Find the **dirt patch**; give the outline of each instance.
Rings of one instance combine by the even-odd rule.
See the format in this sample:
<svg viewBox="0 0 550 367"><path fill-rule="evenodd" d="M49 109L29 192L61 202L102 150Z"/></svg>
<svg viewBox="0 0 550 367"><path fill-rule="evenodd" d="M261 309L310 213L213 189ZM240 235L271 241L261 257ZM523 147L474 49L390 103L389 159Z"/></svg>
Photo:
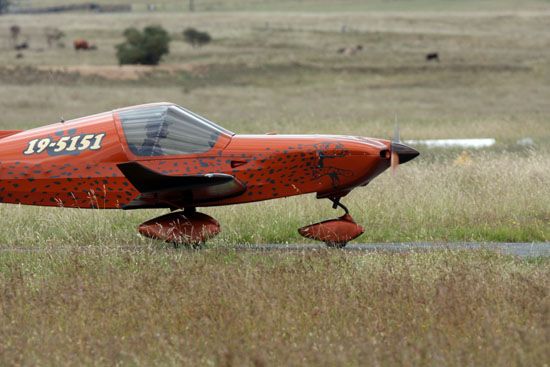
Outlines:
<svg viewBox="0 0 550 367"><path fill-rule="evenodd" d="M5 67L0 67L0 81L7 84L25 85L34 84L46 83L75 84L80 78L80 74L58 71L52 69L48 70L39 70L38 68L31 66L7 66Z"/></svg>
<svg viewBox="0 0 550 367"><path fill-rule="evenodd" d="M141 65L124 65L120 66L112 65L73 65L71 66L38 66L37 69L42 71L66 73L71 74L78 74L82 76L92 76L99 77L110 80L138 80L150 74L159 72L173 74L183 71L194 72L196 67L192 65L161 65L157 66Z"/></svg>

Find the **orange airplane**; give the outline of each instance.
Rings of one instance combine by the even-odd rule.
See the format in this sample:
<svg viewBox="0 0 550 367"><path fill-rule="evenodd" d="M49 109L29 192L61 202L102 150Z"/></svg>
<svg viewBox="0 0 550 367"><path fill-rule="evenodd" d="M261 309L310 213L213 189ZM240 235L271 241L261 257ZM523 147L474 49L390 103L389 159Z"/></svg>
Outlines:
<svg viewBox="0 0 550 367"><path fill-rule="evenodd" d="M340 199L356 187L366 185L384 170L415 158L420 153L398 141L351 136L323 135L238 135L190 111L172 103L155 103L130 107L23 131L0 131L0 202L17 204L79 208L118 209L168 208L171 212L141 224L138 231L145 236L178 244L200 244L220 233L220 224L208 215L197 212L195 208L253 202L311 193L331 201L334 208L341 207L346 213L341 217L300 228L299 233L306 237L322 241L333 247L341 247L364 232L363 228L355 223Z"/></svg>

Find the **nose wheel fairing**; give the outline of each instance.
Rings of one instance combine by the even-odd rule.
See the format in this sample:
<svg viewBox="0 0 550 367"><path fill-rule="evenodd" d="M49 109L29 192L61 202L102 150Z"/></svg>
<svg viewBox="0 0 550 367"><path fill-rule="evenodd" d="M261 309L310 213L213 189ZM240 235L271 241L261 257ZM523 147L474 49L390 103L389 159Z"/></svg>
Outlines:
<svg viewBox="0 0 550 367"><path fill-rule="evenodd" d="M304 237L324 242L330 247L342 248L350 241L364 233L364 228L356 223L353 219L350 214L347 213L338 218L324 221L303 227L297 231Z"/></svg>
<svg viewBox="0 0 550 367"><path fill-rule="evenodd" d="M345 212L345 214L339 218L327 220L300 228L298 231L303 237L324 242L329 247L342 248L350 241L358 237L364 233L364 228L356 223L350 214L348 208L341 203L339 197L337 198L330 198L333 204L333 210L340 206Z"/></svg>

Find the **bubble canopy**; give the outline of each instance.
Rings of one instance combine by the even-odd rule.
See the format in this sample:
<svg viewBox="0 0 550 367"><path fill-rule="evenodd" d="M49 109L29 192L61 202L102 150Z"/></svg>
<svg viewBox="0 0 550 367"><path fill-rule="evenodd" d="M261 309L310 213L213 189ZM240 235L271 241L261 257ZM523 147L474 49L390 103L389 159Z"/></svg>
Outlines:
<svg viewBox="0 0 550 367"><path fill-rule="evenodd" d="M221 134L232 136L233 133L206 119L194 113L179 106L171 104L163 104L164 105L142 106L118 111L122 127L129 149L137 156L161 156L203 153L214 147Z"/></svg>

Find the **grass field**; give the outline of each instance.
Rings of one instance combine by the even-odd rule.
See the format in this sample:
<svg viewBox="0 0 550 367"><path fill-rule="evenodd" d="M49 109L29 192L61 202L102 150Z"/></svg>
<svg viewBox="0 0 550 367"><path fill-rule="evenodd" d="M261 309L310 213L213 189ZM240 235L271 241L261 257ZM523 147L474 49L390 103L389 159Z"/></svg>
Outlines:
<svg viewBox="0 0 550 367"><path fill-rule="evenodd" d="M461 151L422 150L422 157L402 167L399 177L383 176L345 198L357 220L368 228L361 241L467 240L506 241L537 241L550 239L549 141L550 45L549 12L509 13L505 6L501 12L315 13L246 12L93 14L70 14L50 16L0 16L0 30L18 23L32 46L23 59L15 59L7 33L0 33L0 83L0 129L26 128L123 106L161 100L177 102L239 133L332 133L389 137L397 118L404 139L495 137L498 144L490 151L470 151L471 164L454 164ZM8 244L74 243L85 232L88 243L136 242L135 227L142 221L159 213L147 211L137 213L74 211L1 206L9 220L3 221L2 242ZM305 241L296 234L297 227L338 214L309 196L280 201L206 210L220 220L225 233L213 243ZM117 67L114 48L124 27L162 24L173 36L170 53L160 67ZM45 27L61 25L69 40L85 36L100 47L96 52L76 52L69 47L48 49L41 34ZM210 31L214 43L197 50L182 42L181 30L190 25ZM336 53L337 48L362 44L365 50L350 57ZM425 63L424 54L435 50L440 53L441 63ZM515 142L528 136L536 145L522 148ZM14 235L10 228L25 228ZM55 228L50 221L67 224ZM90 221L100 222L99 226L87 226Z"/></svg>
<svg viewBox="0 0 550 367"><path fill-rule="evenodd" d="M372 182L369 187L355 191L344 200L357 222L365 226L366 232L356 241L363 242L422 241L506 241L514 242L547 241L550 237L549 220L550 188L544 183L550 181L550 171L543 162L546 156L538 153L522 154L483 153L472 158L472 162L466 166L453 164L447 160L421 163L402 167L397 176L385 175ZM137 236L136 228L140 223L164 213L164 211L117 211L58 209L3 205L0 209L1 222L0 243L7 246L48 248L66 244L82 244L99 246L146 245L151 241ZM217 208L206 208L202 211L218 219L223 229L221 234L209 242L209 246L225 247L243 243L298 243L307 241L298 235L297 228L342 214L332 209L327 200L319 201L312 195L259 203Z"/></svg>
<svg viewBox="0 0 550 367"><path fill-rule="evenodd" d="M541 0L515 1L358 0L318 1L195 0L197 13L184 13L188 1L159 1L158 12L145 13L146 1L135 1L133 14L0 15L0 129L24 129L133 104L164 100L181 104L239 133L329 133L390 137L397 118L404 139L495 137L498 143L488 150L421 150L421 157L401 167L395 178L387 173L342 200L367 231L357 241L550 241L550 3ZM234 250L235 243L304 243L296 228L338 215L327 202L307 196L245 205L202 210L219 220L224 231L201 251L179 249L138 236L136 225L165 212L152 210L125 212L0 205L0 365L314 365L547 366L550 362L550 268L547 258L522 260L486 252L380 253L361 254L338 251L259 253ZM114 49L126 27L161 24L172 34L171 52L159 67L118 67ZM214 41L197 50L183 43L181 31L189 25L210 32ZM12 49L8 28L17 23L31 46L20 60ZM66 48L49 48L43 35L46 27L57 27L66 33ZM83 37L98 45L97 52L74 52L71 40ZM337 54L337 49L362 44L365 50L352 56ZM427 52L440 52L441 63L425 63ZM22 5L49 6L59 1L21 1ZM516 144L522 138L533 138L534 145L527 147Z"/></svg>
<svg viewBox="0 0 550 367"><path fill-rule="evenodd" d="M95 248L85 250L3 254L0 261L0 365L245 365L261 366L278 365L441 365L454 366L475 365L544 366L550 359L548 344L550 329L548 323L550 274L547 260L527 262L487 253L451 252L400 255L383 254L357 255L335 251L326 251L297 254L259 254L220 250L192 252L147 248L133 252Z"/></svg>

